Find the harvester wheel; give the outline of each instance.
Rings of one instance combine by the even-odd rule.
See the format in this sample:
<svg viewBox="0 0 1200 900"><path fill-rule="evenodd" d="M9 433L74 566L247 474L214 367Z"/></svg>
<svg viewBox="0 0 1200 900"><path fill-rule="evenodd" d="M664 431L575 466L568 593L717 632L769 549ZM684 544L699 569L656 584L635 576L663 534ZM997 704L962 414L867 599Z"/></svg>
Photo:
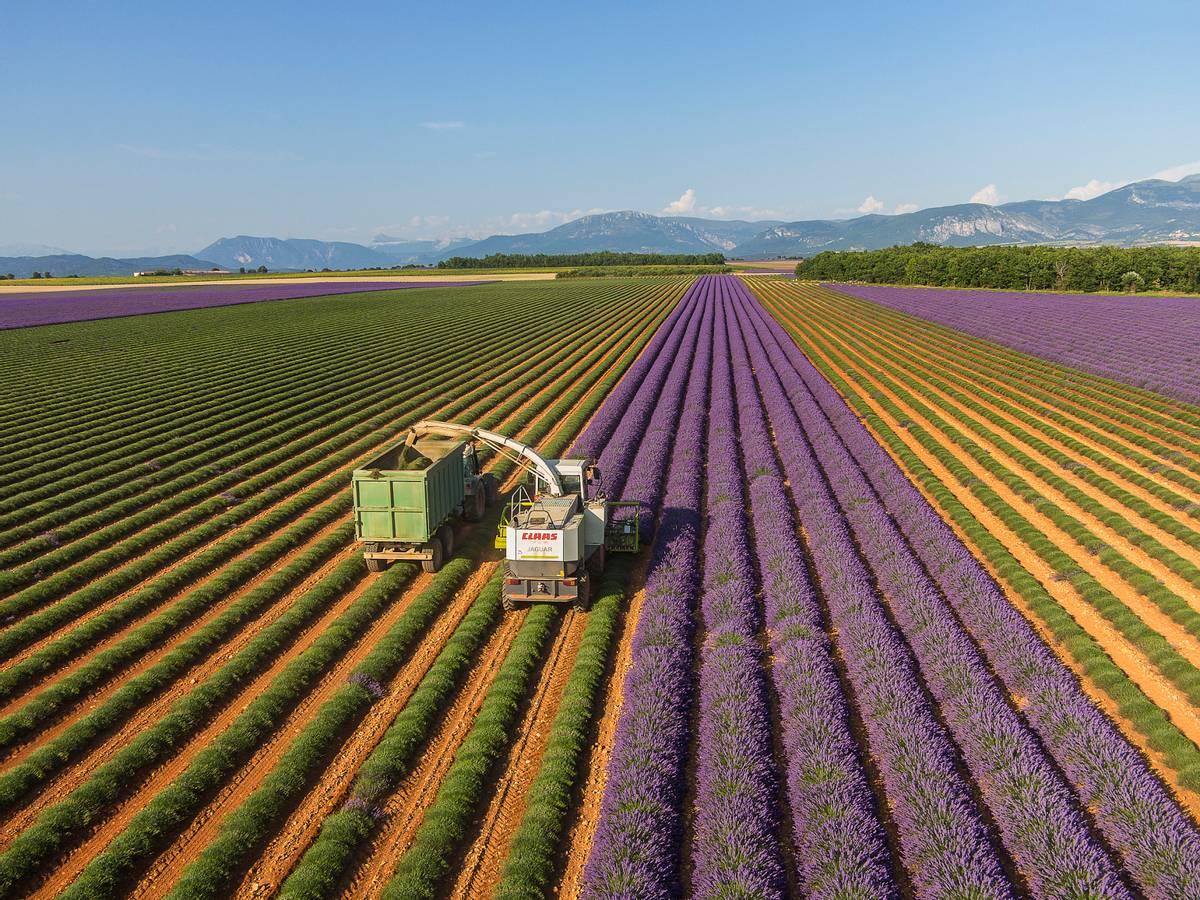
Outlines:
<svg viewBox="0 0 1200 900"><path fill-rule="evenodd" d="M437 536L442 544L445 557L449 557L453 555L454 545L454 530L447 524L443 524L437 531Z"/></svg>
<svg viewBox="0 0 1200 900"><path fill-rule="evenodd" d="M486 507L492 507L499 501L499 482L495 475L491 473L485 473L482 477L485 490L484 494Z"/></svg>
<svg viewBox="0 0 1200 900"><path fill-rule="evenodd" d="M435 535L428 543L428 548L431 552L433 558L422 560L422 570L428 573L435 573L439 571L442 566L444 559L444 549L441 540Z"/></svg>
<svg viewBox="0 0 1200 900"><path fill-rule="evenodd" d="M606 548L602 543L593 553L588 562L588 570L597 576L601 575L604 571L606 566Z"/></svg>
<svg viewBox="0 0 1200 900"><path fill-rule="evenodd" d="M515 605L513 601L507 593L502 593L502 607L505 612L511 612L515 611Z"/></svg>
<svg viewBox="0 0 1200 900"><path fill-rule="evenodd" d="M389 565L389 561L384 559L370 558L365 560L367 571L371 573L377 573L386 571Z"/></svg>
<svg viewBox="0 0 1200 900"><path fill-rule="evenodd" d="M573 602L574 609L581 612L586 612L590 607L591 599L590 582L590 578L580 579L578 586L578 592L576 597Z"/></svg>

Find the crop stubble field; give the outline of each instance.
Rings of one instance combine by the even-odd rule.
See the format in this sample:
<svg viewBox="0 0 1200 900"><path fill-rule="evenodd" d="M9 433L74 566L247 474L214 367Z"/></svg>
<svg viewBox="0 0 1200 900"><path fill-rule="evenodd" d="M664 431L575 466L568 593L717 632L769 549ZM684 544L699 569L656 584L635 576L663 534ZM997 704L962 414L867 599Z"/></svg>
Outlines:
<svg viewBox="0 0 1200 900"><path fill-rule="evenodd" d="M461 896L1200 897L1200 714L1200 461L1200 409L1041 359L822 286L714 276L497 285L356 294L5 333L0 435L14 449L0 464L0 811L0 894L48 896ZM641 501L642 533L654 540L642 557L613 559L589 613L544 606L503 614L490 518L459 531L455 559L433 577L404 564L367 576L349 538L347 484L352 464L422 416L476 423L528 440L548 453L596 456L610 496ZM996 316L981 304L977 335Z"/></svg>

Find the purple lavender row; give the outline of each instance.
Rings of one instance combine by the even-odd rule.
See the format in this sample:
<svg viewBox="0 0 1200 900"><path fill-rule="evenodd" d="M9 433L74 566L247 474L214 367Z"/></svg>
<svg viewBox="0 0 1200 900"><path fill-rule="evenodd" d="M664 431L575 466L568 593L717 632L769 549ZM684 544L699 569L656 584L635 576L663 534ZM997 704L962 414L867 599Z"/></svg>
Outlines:
<svg viewBox="0 0 1200 900"><path fill-rule="evenodd" d="M574 443L569 455L573 457L581 456L598 459L621 424L634 398L654 369L670 362L670 352L663 356L668 344L681 340L687 321L696 312L699 282L694 282L665 320L659 326L650 341L626 371L616 388L592 417L587 427ZM653 397L653 391L647 391Z"/></svg>
<svg viewBox="0 0 1200 900"><path fill-rule="evenodd" d="M705 430L708 402L708 372L712 357L712 285L704 278L695 288L705 299L701 334L678 423L660 521L646 580L643 603L632 640L631 665L622 690L623 699L596 832L584 874L583 896L602 898L667 898L679 896L678 863L680 841L683 762L687 748L690 721L692 610L696 598Z"/></svg>
<svg viewBox="0 0 1200 900"><path fill-rule="evenodd" d="M774 337L768 348L784 357L801 382L793 388L811 391L927 570L932 576L1010 694L1026 698L1022 712L1092 813L1102 837L1119 853L1124 867L1147 896L1161 898L1200 896L1200 835L1136 751L1084 693L1070 670L1058 659L953 532L864 427L833 388L809 362L784 329L762 310L757 316Z"/></svg>
<svg viewBox="0 0 1200 900"><path fill-rule="evenodd" d="M922 897L1004 898L1014 896L970 790L957 768L955 748L927 700L906 646L889 620L873 588L870 575L793 408L774 386L769 361L760 355L750 359L803 526L852 689L867 732L871 755L879 769L898 833L901 853L915 892ZM756 387L746 383L747 396Z"/></svg>
<svg viewBox="0 0 1200 900"><path fill-rule="evenodd" d="M1200 302L1197 298L1038 294L1009 291L960 290L836 284L828 286L836 290L1012 347L1021 351L1194 404L1200 404Z"/></svg>
<svg viewBox="0 0 1200 900"><path fill-rule="evenodd" d="M780 710L792 838L804 895L816 898L894 898L900 894L891 872L886 838L850 725L850 716L816 595L804 563L804 554L759 395L744 355L735 361L743 463L749 488L756 551L773 659L771 675Z"/></svg>
<svg viewBox="0 0 1200 900"><path fill-rule="evenodd" d="M296 279L282 284L234 284L156 288L144 287L5 294L0 295L0 329L28 327L42 325L271 301L429 287L459 287L486 283L487 280L433 283L375 281L369 282L315 282Z"/></svg>
<svg viewBox="0 0 1200 900"><path fill-rule="evenodd" d="M628 474L618 473L617 477L610 476L602 464L606 486L618 485L621 501L638 501L638 528L642 540L648 542L653 536L654 524L665 483L664 477L674 443L679 411L691 374L691 366L702 322L712 317L707 308L712 302L709 289L701 286L696 288L696 312L690 317L682 343L671 363L670 372L656 399L649 422L637 443L637 449Z"/></svg>
<svg viewBox="0 0 1200 900"><path fill-rule="evenodd" d="M747 526L726 323L726 282L720 281L718 291L709 409L706 479L706 521L700 601L705 635L699 658L696 787L692 826L692 874L689 895L706 898L729 897L783 897L785 888L774 798L776 786L768 699L758 635L762 626L755 595L755 576Z"/></svg>
<svg viewBox="0 0 1200 900"><path fill-rule="evenodd" d="M985 802L993 814L1004 843L1034 897L1130 898L1107 852L1093 840L1078 800L1048 759L1031 730L1011 706L948 605L922 567L810 393L773 341L764 347L758 334L767 330L761 320L749 323L755 301L747 295L738 314L750 338L751 354L766 365L758 371L767 402L790 403L822 464L829 482L902 632L910 645L924 680L936 699ZM784 393L783 378L792 381L792 389Z"/></svg>

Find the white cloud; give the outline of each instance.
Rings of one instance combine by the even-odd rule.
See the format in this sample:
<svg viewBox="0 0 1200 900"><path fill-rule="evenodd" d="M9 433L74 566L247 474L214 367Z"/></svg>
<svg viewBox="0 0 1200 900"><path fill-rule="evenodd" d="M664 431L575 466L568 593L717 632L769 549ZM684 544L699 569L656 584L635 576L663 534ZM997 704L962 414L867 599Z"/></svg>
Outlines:
<svg viewBox="0 0 1200 900"><path fill-rule="evenodd" d="M454 120L450 121L426 121L421 123L421 127L430 130L448 130L461 129L465 127L465 123L461 121Z"/></svg>
<svg viewBox="0 0 1200 900"><path fill-rule="evenodd" d="M857 208L858 212L866 214L874 214L882 212L884 208L884 203L876 198L872 195L868 195L861 204Z"/></svg>
<svg viewBox="0 0 1200 900"><path fill-rule="evenodd" d="M914 203L900 203L895 208L894 213L898 215L914 212L920 208L918 204Z"/></svg>
<svg viewBox="0 0 1200 900"><path fill-rule="evenodd" d="M696 191L692 188L688 188L678 199L671 202L663 208L662 213L666 215L677 215L687 213L703 211L696 208Z"/></svg>
<svg viewBox="0 0 1200 900"><path fill-rule="evenodd" d="M1170 181L1177 181L1189 175L1200 173L1200 160L1171 167L1160 171L1151 176L1152 178Z"/></svg>
<svg viewBox="0 0 1200 900"><path fill-rule="evenodd" d="M1108 192L1120 186L1120 183L1109 182L1096 179L1092 179L1085 184L1074 187L1067 191L1062 199L1089 200Z"/></svg>
<svg viewBox="0 0 1200 900"><path fill-rule="evenodd" d="M981 188L972 195L969 202L993 205L999 204L1003 199L997 189L996 185L992 183Z"/></svg>

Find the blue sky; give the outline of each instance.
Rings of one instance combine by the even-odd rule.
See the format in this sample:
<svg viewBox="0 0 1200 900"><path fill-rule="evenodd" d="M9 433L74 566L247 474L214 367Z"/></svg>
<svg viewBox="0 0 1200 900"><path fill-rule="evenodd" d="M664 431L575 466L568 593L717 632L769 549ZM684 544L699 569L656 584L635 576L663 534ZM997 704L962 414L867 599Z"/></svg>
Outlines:
<svg viewBox="0 0 1200 900"><path fill-rule="evenodd" d="M1200 31L1200 5L1193 3L675 3L373 3L44 3L8 0L0 20L0 244L41 243L91 253L195 251L218 237L238 233L364 241L377 233L429 237L543 230L587 211L628 208L742 218L821 218L985 199L1079 196L1144 176L1200 171L1196 36Z"/></svg>

